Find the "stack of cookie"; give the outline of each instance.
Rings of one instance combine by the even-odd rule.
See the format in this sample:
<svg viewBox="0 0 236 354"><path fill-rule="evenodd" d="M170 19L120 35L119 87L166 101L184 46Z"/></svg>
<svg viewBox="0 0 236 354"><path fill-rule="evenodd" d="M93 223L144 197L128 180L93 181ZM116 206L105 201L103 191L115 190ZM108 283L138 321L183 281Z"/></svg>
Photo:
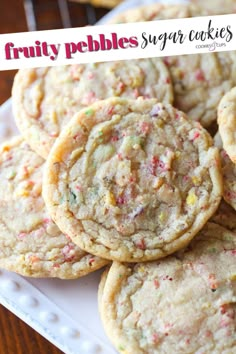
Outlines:
<svg viewBox="0 0 236 354"><path fill-rule="evenodd" d="M0 218L0 266L24 275L46 277L77 278L110 263L101 280L99 292L99 307L105 330L119 352L124 354L181 353L232 353L236 350L235 331L236 268L235 261L236 228L235 211L235 89L227 93L236 83L235 70L235 53L210 53L210 54L148 59L36 69L20 70L16 76L13 88L13 105L16 122L23 136L15 138L2 146L0 154L0 196L2 212ZM186 17L203 14L202 10L192 5L163 5L157 4L122 15L118 20L125 21ZM209 132L216 131L217 107L221 135L226 153L217 137L214 142Z"/></svg>

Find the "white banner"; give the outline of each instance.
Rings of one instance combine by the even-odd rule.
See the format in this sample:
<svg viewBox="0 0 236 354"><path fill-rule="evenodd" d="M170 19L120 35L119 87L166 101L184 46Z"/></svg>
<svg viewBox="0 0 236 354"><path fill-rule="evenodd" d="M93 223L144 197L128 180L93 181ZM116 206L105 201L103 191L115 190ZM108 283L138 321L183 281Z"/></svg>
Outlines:
<svg viewBox="0 0 236 354"><path fill-rule="evenodd" d="M0 35L0 70L15 69L29 67L39 67L83 63L122 60L187 54L204 53L216 51L225 51L236 50L236 14L229 15L198 17L185 19L163 20L139 23L122 24L44 31L9 34Z"/></svg>

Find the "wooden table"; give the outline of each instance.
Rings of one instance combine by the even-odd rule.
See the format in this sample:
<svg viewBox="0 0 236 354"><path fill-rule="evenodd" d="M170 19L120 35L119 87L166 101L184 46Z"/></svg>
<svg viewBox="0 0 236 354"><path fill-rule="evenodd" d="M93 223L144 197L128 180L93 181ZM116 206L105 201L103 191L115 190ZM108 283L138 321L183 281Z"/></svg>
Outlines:
<svg viewBox="0 0 236 354"><path fill-rule="evenodd" d="M62 352L27 325L6 309L0 305L0 354L61 354ZM23 0L0 0L0 34L7 33L13 33L27 31L27 23L23 4ZM34 0L37 16L37 28L41 30L44 29L61 28L62 26L56 6L57 4L56 0ZM8 71L0 72L0 104L7 100L11 95L12 82L16 71ZM73 15L71 18L73 26L82 26L87 24L87 19L84 6L73 3L69 3L70 10ZM103 15L108 11L104 9L96 9L97 19Z"/></svg>

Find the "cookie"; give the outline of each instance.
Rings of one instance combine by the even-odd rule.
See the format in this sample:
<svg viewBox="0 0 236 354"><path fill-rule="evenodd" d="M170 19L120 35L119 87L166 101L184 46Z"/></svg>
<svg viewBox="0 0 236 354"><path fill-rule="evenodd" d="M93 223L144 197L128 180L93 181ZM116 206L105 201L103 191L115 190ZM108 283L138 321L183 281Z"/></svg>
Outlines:
<svg viewBox="0 0 236 354"><path fill-rule="evenodd" d="M74 113L98 100L116 96L135 98L139 96L150 97L155 97L164 102L172 102L173 96L170 75L164 63L158 58L146 59L110 62L93 64L82 64L70 66L62 66L40 69L28 69L20 70L16 76L13 87L13 107L17 125L28 143L41 156L46 158L53 144L63 128L71 118Z"/></svg>
<svg viewBox="0 0 236 354"><path fill-rule="evenodd" d="M223 196L226 202L229 204L236 210L236 164L233 163L226 152L223 148L221 139L219 133L217 133L214 139L215 143L215 144L220 150L221 159L222 163L223 183Z"/></svg>
<svg viewBox="0 0 236 354"><path fill-rule="evenodd" d="M212 125L217 117L217 107L223 95L233 87L236 83L236 56L235 52L230 53L226 52L216 53L211 53L203 54L185 55L165 57L164 61L168 67L171 74L174 91L174 106L186 113L193 120L199 121L206 128ZM112 20L113 23L120 23L146 21L191 17L209 14L199 8L190 4L167 5L157 4L152 4L146 6L130 10L119 15Z"/></svg>
<svg viewBox="0 0 236 354"><path fill-rule="evenodd" d="M113 263L100 289L99 302L103 325L108 336L120 354L148 354L181 353L185 354L194 353L234 353L236 349L235 315L236 311L236 289L235 285L236 273L235 255L236 251L236 234L215 224L208 223L205 227L183 252L155 262L132 264Z"/></svg>
<svg viewBox="0 0 236 354"><path fill-rule="evenodd" d="M235 0L207 0L209 1L201 0L191 0L192 3L195 4L199 6L211 15L216 15L236 13L236 5Z"/></svg>
<svg viewBox="0 0 236 354"><path fill-rule="evenodd" d="M163 257L186 245L203 226L216 209L221 199L222 181L218 149L213 146L212 138L200 124L191 121L181 112L167 104L160 103L155 99L145 99L141 98L136 100L116 98L111 98L99 102L83 110L76 115L63 131L53 147L47 161L43 186L43 195L50 214L61 230L70 236L74 242L87 251L108 259L134 262L151 260Z"/></svg>
<svg viewBox="0 0 236 354"><path fill-rule="evenodd" d="M44 160L31 150L29 146L20 136L2 145L0 152L0 176L1 180L0 189L0 267L13 271L26 276L39 277L56 277L66 279L78 278L106 265L107 261L87 253L74 244L68 236L62 234L50 217L47 211L41 195L42 183L42 171L44 167Z"/></svg>
<svg viewBox="0 0 236 354"><path fill-rule="evenodd" d="M231 160L236 164L236 86L232 90L225 94L225 95L220 102L218 109L218 118L219 130L223 145L224 148Z"/></svg>

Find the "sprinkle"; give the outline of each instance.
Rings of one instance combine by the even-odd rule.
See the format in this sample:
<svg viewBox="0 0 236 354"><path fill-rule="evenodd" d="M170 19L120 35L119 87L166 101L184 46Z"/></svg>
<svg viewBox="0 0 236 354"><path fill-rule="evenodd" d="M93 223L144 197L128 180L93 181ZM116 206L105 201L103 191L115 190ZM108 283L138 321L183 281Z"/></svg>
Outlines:
<svg viewBox="0 0 236 354"><path fill-rule="evenodd" d="M170 169L166 166L168 165L163 162L164 161L159 160L158 166L161 170L166 171L167 171Z"/></svg>
<svg viewBox="0 0 236 354"><path fill-rule="evenodd" d="M27 189L22 189L24 190L21 190L17 192L16 193L17 198L18 197L22 196L23 197L28 197L29 195L29 191L25 190Z"/></svg>
<svg viewBox="0 0 236 354"><path fill-rule="evenodd" d="M82 138L83 135L79 132L80 133L75 134L73 137L74 140L78 140Z"/></svg>
<svg viewBox="0 0 236 354"><path fill-rule="evenodd" d="M164 181L164 179L160 177L156 177L153 182L153 187L154 189L158 189L163 185Z"/></svg>
<svg viewBox="0 0 236 354"><path fill-rule="evenodd" d="M145 134L146 134L150 131L150 127L151 128L149 123L145 122L142 122L140 126L141 132Z"/></svg>
<svg viewBox="0 0 236 354"><path fill-rule="evenodd" d="M225 191L224 194L225 198L229 199L227 200L232 200L236 198L236 192L230 191Z"/></svg>
<svg viewBox="0 0 236 354"><path fill-rule="evenodd" d="M107 114L108 112L108 115L112 115L114 110L114 106L111 106L108 110Z"/></svg>
<svg viewBox="0 0 236 354"><path fill-rule="evenodd" d="M76 194L72 191L70 191L69 199L69 203L72 204L74 204L76 200Z"/></svg>
<svg viewBox="0 0 236 354"><path fill-rule="evenodd" d="M198 199L194 192L190 192L186 200L187 205L194 205L196 203Z"/></svg>
<svg viewBox="0 0 236 354"><path fill-rule="evenodd" d="M218 288L218 282L216 280L215 274L210 274L208 278L210 287L213 292L217 290L216 289Z"/></svg>
<svg viewBox="0 0 236 354"><path fill-rule="evenodd" d="M99 131L98 134L100 136L104 135L103 134L103 131Z"/></svg>
<svg viewBox="0 0 236 354"><path fill-rule="evenodd" d="M45 231L44 227L40 227L40 228L34 231L35 238L36 237L40 237L45 235Z"/></svg>
<svg viewBox="0 0 236 354"><path fill-rule="evenodd" d="M226 313L226 309L227 305L225 304L223 305L221 305L220 308L220 312L221 314L225 314Z"/></svg>
<svg viewBox="0 0 236 354"><path fill-rule="evenodd" d="M157 156L153 156L149 166L148 167L149 170L151 174L155 176L156 174L156 169L159 163L159 158Z"/></svg>
<svg viewBox="0 0 236 354"><path fill-rule="evenodd" d="M40 260L40 258L36 256L33 255L29 257L30 262L34 263Z"/></svg>
<svg viewBox="0 0 236 354"><path fill-rule="evenodd" d="M165 65L169 66L171 64L170 59L169 57L164 57L163 60L165 64Z"/></svg>
<svg viewBox="0 0 236 354"><path fill-rule="evenodd" d="M24 174L24 175L28 177L29 175L29 171L27 166L23 166Z"/></svg>
<svg viewBox="0 0 236 354"><path fill-rule="evenodd" d="M221 153L222 157L225 158L229 158L229 156L225 150L222 150Z"/></svg>
<svg viewBox="0 0 236 354"><path fill-rule="evenodd" d="M110 140L112 141L110 142L115 142L119 140L119 137L117 136L112 136Z"/></svg>
<svg viewBox="0 0 236 354"><path fill-rule="evenodd" d="M169 77L168 76L165 80L165 83L170 84L171 82Z"/></svg>
<svg viewBox="0 0 236 354"><path fill-rule="evenodd" d="M123 154L119 153L117 155L119 160L123 160L122 155Z"/></svg>
<svg viewBox="0 0 236 354"><path fill-rule="evenodd" d="M195 77L197 81L205 81L206 80L205 77L204 72L200 69L198 69L195 73Z"/></svg>
<svg viewBox="0 0 236 354"><path fill-rule="evenodd" d="M67 244L67 246L66 244L62 250L62 253L65 259L65 261L69 262L73 260L75 256L75 252L74 247L72 244Z"/></svg>
<svg viewBox="0 0 236 354"><path fill-rule="evenodd" d="M164 280L167 280L171 281L174 279L168 275L165 276L161 278Z"/></svg>
<svg viewBox="0 0 236 354"><path fill-rule="evenodd" d="M133 173L133 175L131 175L130 180L129 178L130 183L136 182L136 177Z"/></svg>
<svg viewBox="0 0 236 354"><path fill-rule="evenodd" d="M195 141L200 135L200 133L198 132L194 132L193 139L192 137L191 141Z"/></svg>
<svg viewBox="0 0 236 354"><path fill-rule="evenodd" d="M159 341L159 337L157 333L153 333L152 338L152 340L156 345Z"/></svg>
<svg viewBox="0 0 236 354"><path fill-rule="evenodd" d="M212 337L212 332L209 330L208 329L205 333L205 336L208 337Z"/></svg>
<svg viewBox="0 0 236 354"><path fill-rule="evenodd" d="M53 132L48 135L51 137L58 137L59 134L55 132Z"/></svg>
<svg viewBox="0 0 236 354"><path fill-rule="evenodd" d="M123 82L119 82L117 86L117 87L119 91L120 92L124 91L125 88L125 84Z"/></svg>
<svg viewBox="0 0 236 354"><path fill-rule="evenodd" d="M60 264L56 263L54 263L53 266L53 268L60 268Z"/></svg>
<svg viewBox="0 0 236 354"><path fill-rule="evenodd" d="M184 175L183 177L183 181L186 182L188 181L190 177L188 175Z"/></svg>
<svg viewBox="0 0 236 354"><path fill-rule="evenodd" d="M201 178L197 177L198 176L194 176L191 178L194 185L197 186L195 185L200 185L201 181Z"/></svg>
<svg viewBox="0 0 236 354"><path fill-rule="evenodd" d="M51 219L49 218L44 218L43 221L43 223L50 223L51 221Z"/></svg>
<svg viewBox="0 0 236 354"><path fill-rule="evenodd" d="M159 214L159 218L158 216L160 222L163 222L165 220L166 216L166 215L163 211Z"/></svg>
<svg viewBox="0 0 236 354"><path fill-rule="evenodd" d="M138 98L140 94L139 95L139 91L136 87L133 92L134 93L134 97L137 98Z"/></svg>
<svg viewBox="0 0 236 354"><path fill-rule="evenodd" d="M93 259L92 257L89 261L89 265L92 266L92 265L95 261L94 257Z"/></svg>
<svg viewBox="0 0 236 354"><path fill-rule="evenodd" d="M105 202L106 204L115 206L116 204L116 200L114 194L112 192L108 191L105 197Z"/></svg>
<svg viewBox="0 0 236 354"><path fill-rule="evenodd" d="M18 234L17 238L21 240L25 238L27 235L27 233L23 232L22 232Z"/></svg>
<svg viewBox="0 0 236 354"><path fill-rule="evenodd" d="M86 110L85 113L86 116L92 116L94 114L94 110L90 108Z"/></svg>
<svg viewBox="0 0 236 354"><path fill-rule="evenodd" d="M119 350L124 351L125 349L121 344L118 348Z"/></svg>
<svg viewBox="0 0 236 354"><path fill-rule="evenodd" d="M145 272L145 268L142 264L140 267L139 265L138 272L140 273L144 273Z"/></svg>
<svg viewBox="0 0 236 354"><path fill-rule="evenodd" d="M27 186L31 187L35 185L35 182L31 180L30 179L27 183Z"/></svg>
<svg viewBox="0 0 236 354"><path fill-rule="evenodd" d="M123 196L119 196L116 200L117 204L121 204L121 205L126 203L126 201L124 197Z"/></svg>
<svg viewBox="0 0 236 354"><path fill-rule="evenodd" d="M87 76L89 80L93 79L95 76L96 75L92 72L88 72L88 75Z"/></svg>
<svg viewBox="0 0 236 354"><path fill-rule="evenodd" d="M153 117L157 117L158 116L160 111L161 111L161 109L159 105L154 105L151 111L150 112L150 116Z"/></svg>
<svg viewBox="0 0 236 354"><path fill-rule="evenodd" d="M9 174L8 178L9 180L14 178L15 177L17 173L15 171L11 171Z"/></svg>
<svg viewBox="0 0 236 354"><path fill-rule="evenodd" d="M75 188L76 190L81 191L82 191L82 187L80 185L76 185Z"/></svg>
<svg viewBox="0 0 236 354"><path fill-rule="evenodd" d="M180 115L181 114L177 113L176 112L175 117L177 120L180 119Z"/></svg>
<svg viewBox="0 0 236 354"><path fill-rule="evenodd" d="M158 280L156 279L154 279L154 285L156 289L160 287L160 284Z"/></svg>
<svg viewBox="0 0 236 354"><path fill-rule="evenodd" d="M141 239L139 243L136 244L137 248L142 249L140 250L145 250L146 249L146 245L144 239Z"/></svg>
<svg viewBox="0 0 236 354"><path fill-rule="evenodd" d="M130 218L134 219L135 218L141 214L143 213L144 208L142 206L138 206L133 212L129 214ZM143 239L142 242L143 243L144 243ZM144 249L146 248L142 248L140 249Z"/></svg>

